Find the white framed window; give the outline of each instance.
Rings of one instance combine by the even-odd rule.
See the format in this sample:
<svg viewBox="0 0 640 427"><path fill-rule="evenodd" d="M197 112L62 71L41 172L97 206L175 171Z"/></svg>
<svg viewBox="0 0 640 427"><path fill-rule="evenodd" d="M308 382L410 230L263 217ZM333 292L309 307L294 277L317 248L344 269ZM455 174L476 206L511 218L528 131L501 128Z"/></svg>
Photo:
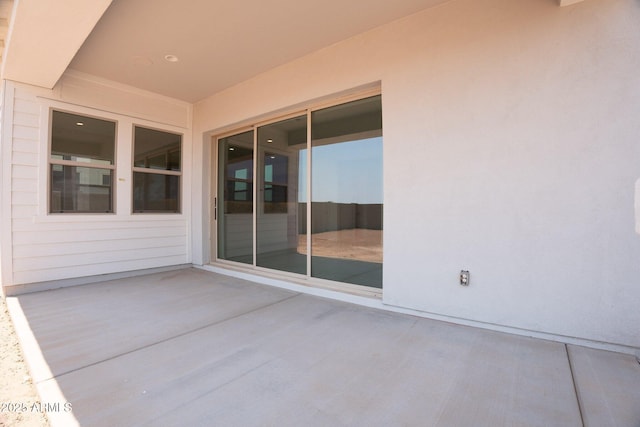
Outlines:
<svg viewBox="0 0 640 427"><path fill-rule="evenodd" d="M51 123L49 159L49 213L114 213L116 139L116 122L88 116L51 109Z"/></svg>
<svg viewBox="0 0 640 427"><path fill-rule="evenodd" d="M170 132L138 126L134 126L133 155L133 213L181 213L182 144L182 135Z"/></svg>

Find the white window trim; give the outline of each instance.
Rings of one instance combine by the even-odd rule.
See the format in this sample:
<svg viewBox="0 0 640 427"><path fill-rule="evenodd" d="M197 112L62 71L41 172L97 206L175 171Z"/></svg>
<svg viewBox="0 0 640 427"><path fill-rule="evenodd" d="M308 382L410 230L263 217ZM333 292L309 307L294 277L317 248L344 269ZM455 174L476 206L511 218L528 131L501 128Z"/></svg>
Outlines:
<svg viewBox="0 0 640 427"><path fill-rule="evenodd" d="M117 182L116 178L117 174L118 134L119 121L112 119L106 119L98 115L77 113L66 109L56 108L49 108L47 114L48 125L47 148L46 184L47 192L46 210L48 215L71 215L75 216L80 215L114 215L117 211ZM53 123L53 115L54 111L107 121L115 123L114 148L114 157L113 164L101 164L55 159L51 157L52 142L51 139ZM114 171L111 186L112 198L111 202L112 206L111 212L75 212L71 211L65 212L51 212L51 195L52 191L51 172L51 166L54 165L89 168L90 169L105 169Z"/></svg>
<svg viewBox="0 0 640 427"><path fill-rule="evenodd" d="M191 137L191 130L184 127L137 118L101 109L64 102L38 95L37 99L40 105L39 124L40 133L39 144L38 178L39 184L37 211L33 218L33 223L51 223L83 221L94 222L104 221L165 220L170 216L185 219L191 217L191 194L187 191L191 186L191 173L185 173L185 165L191 164L192 158L190 151L185 148ZM99 118L116 122L116 149L114 185L114 213L75 213L71 214L49 213L49 200L50 178L49 179L51 124L50 111L55 110ZM160 216L156 213L138 213L133 216L133 131L135 125L182 135L181 167L182 171L181 188L181 213L164 213Z"/></svg>
<svg viewBox="0 0 640 427"><path fill-rule="evenodd" d="M184 132L171 131L164 128L152 127L133 122L131 144L131 167L132 171L131 176L131 214L136 216L145 215L180 215L185 210L184 201L184 194L185 188L183 175L184 165L184 156L185 152L184 148L185 136ZM157 169L133 166L134 162L135 140L135 128L137 127L180 135L180 171ZM180 182L178 198L178 212L152 211L137 212L134 210L133 175L136 172L141 173L176 176L180 177Z"/></svg>

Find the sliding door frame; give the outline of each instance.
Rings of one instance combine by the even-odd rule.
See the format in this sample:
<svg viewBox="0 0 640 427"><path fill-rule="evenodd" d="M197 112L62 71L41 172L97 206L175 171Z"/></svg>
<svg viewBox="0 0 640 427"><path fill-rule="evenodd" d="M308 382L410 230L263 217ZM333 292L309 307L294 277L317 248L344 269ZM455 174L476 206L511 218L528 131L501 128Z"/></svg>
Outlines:
<svg viewBox="0 0 640 427"><path fill-rule="evenodd" d="M312 254L311 250L312 242L312 181L312 113L319 110L375 96L381 95L380 85L340 96L309 103L303 108L295 108L288 111L262 116L267 118L242 122L235 126L211 133L211 167L210 182L212 199L210 221L210 265L217 266L283 280L303 285L333 290L341 292L378 298L382 298L382 289L368 286L328 280L311 276ZM258 187L260 182L259 171L259 159L258 128L301 116L306 116L306 158L307 166L305 183L306 189L306 275L257 266L257 225L259 204ZM253 261L251 265L219 258L218 249L218 240L221 236L218 228L222 213L224 193L220 195L219 140L242 133L253 130L253 200L252 231L253 245L252 249Z"/></svg>

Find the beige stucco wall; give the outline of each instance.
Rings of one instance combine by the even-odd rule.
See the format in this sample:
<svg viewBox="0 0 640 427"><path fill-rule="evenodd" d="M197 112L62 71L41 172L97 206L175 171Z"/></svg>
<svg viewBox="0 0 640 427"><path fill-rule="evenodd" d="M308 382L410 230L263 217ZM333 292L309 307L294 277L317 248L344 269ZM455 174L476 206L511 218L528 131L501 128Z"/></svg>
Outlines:
<svg viewBox="0 0 640 427"><path fill-rule="evenodd" d="M640 348L640 235L636 232L635 183L640 176L640 38L640 4L633 0L590 0L562 8L550 0L455 0L337 44L263 74L198 103L194 108L194 148L196 155L194 188L193 231L194 262L203 263L207 258L210 141L205 133L256 117L374 82L381 82L383 105L385 217L384 254L384 302L433 314ZM471 271L471 286L462 288L457 282L460 269Z"/></svg>

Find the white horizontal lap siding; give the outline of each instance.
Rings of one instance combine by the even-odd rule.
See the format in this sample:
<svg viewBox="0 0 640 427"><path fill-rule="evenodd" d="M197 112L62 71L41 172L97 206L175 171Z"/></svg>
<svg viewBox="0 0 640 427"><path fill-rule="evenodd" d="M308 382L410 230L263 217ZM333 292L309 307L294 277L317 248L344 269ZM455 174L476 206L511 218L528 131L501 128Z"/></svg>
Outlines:
<svg viewBox="0 0 640 427"><path fill-rule="evenodd" d="M48 173L42 173L42 168L48 168L45 158L48 143L43 139L47 129L40 129L48 122L40 115L48 112L28 87L17 86L14 97L12 153L11 208L13 285L52 281L183 264L190 262L187 216L179 215L156 216L103 214L89 215L63 214L46 214L48 207L39 205L46 197ZM118 141L118 149L128 149L125 142Z"/></svg>
<svg viewBox="0 0 640 427"><path fill-rule="evenodd" d="M22 258L14 254L14 270L16 273L40 270L61 269L69 267L73 268L90 265L117 263L137 259L142 259L147 260L155 258L163 258L169 256L184 257L185 252L184 248L186 244L185 239L178 239L171 242L169 246L162 246L128 249L120 249L102 250L94 252L89 251L82 253L73 253L58 255L29 256ZM74 252L74 245L66 245L65 249ZM144 251L144 259L139 256L141 251ZM95 245L89 250L96 250ZM169 243L164 242L165 245Z"/></svg>
<svg viewBox="0 0 640 427"><path fill-rule="evenodd" d="M16 218L17 217L24 217L35 216L37 213L37 205L18 205L13 203L11 210L12 217Z"/></svg>
<svg viewBox="0 0 640 427"><path fill-rule="evenodd" d="M12 222L20 218L30 218L36 214L38 206L38 191L41 191L38 180L38 171L40 135L39 122L40 110L35 98L19 90L14 90L12 138L12 175L11 188Z"/></svg>
<svg viewBox="0 0 640 427"><path fill-rule="evenodd" d="M134 215L128 218L122 219L110 214L80 215L74 214L52 214L45 220L15 220L13 227L14 231L29 231L38 233L44 231L67 231L72 230L75 232L105 230L111 231L118 230L124 230L127 232L145 230L163 230L164 235L169 235L169 229L174 228L181 229L180 233L183 233L182 227L186 224L186 220L182 218L163 219L149 220L148 217Z"/></svg>
<svg viewBox="0 0 640 427"><path fill-rule="evenodd" d="M143 220L122 223L115 219L98 222L29 223L28 221L15 221L14 226L13 258L14 280L16 284L39 282L69 278L183 264L189 261L188 253L187 220L163 221L151 225Z"/></svg>
<svg viewBox="0 0 640 427"><path fill-rule="evenodd" d="M139 270L184 264L186 263L184 256L180 255L178 256L168 255L163 257L150 258L146 259L131 259L115 262L97 264L81 265L72 267L32 270L24 272L14 272L14 284L18 285L68 279L85 277Z"/></svg>
<svg viewBox="0 0 640 427"><path fill-rule="evenodd" d="M75 254L80 255L87 254L95 250L96 244L95 240L78 241L59 243L40 243L36 246L31 244L15 245L14 250L14 259L18 262L26 259L31 260L36 260L40 257L48 257L57 256L62 252L67 256ZM99 253L118 252L129 250L142 250L164 248L182 247L186 245L186 237L183 232L181 235L140 238L134 240L128 239L109 239L101 240L102 251Z"/></svg>
<svg viewBox="0 0 640 427"><path fill-rule="evenodd" d="M14 164L12 170L11 177L12 175L12 184L18 179L29 181L33 184L37 186L37 176L38 170L37 165L18 165Z"/></svg>
<svg viewBox="0 0 640 427"><path fill-rule="evenodd" d="M67 229L59 229L57 225L53 225L51 229L45 226L35 227L33 231L14 231L14 248L22 245L45 244L51 243L56 244L87 242L94 242L96 246L101 245L100 242L116 240L134 241L133 240L161 237L168 237L179 238L185 236L186 224L182 222L173 226L167 227L148 228L144 227L138 228L120 228L119 224L113 223L111 227L100 227L92 228L87 224L77 223L79 224L67 223Z"/></svg>

